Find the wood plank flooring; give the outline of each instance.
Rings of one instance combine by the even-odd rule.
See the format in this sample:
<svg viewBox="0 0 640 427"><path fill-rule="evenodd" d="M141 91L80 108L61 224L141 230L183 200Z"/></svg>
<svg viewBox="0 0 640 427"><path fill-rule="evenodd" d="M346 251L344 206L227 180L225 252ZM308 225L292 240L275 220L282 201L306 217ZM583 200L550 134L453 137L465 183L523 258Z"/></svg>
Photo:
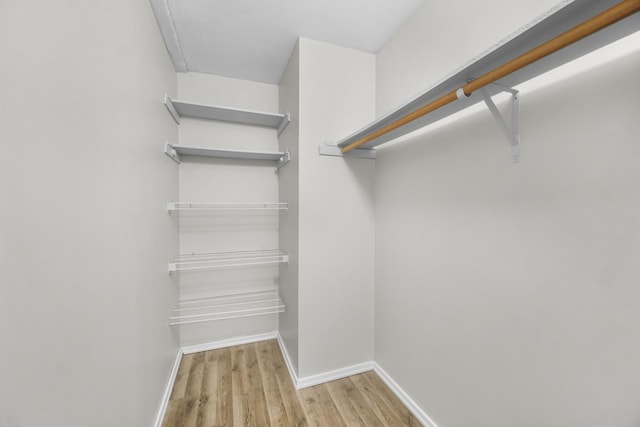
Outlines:
<svg viewBox="0 0 640 427"><path fill-rule="evenodd" d="M419 422L373 371L296 391L293 384L276 340L271 340L250 344L186 355L182 359L162 427L214 427L231 426L235 427L300 426L318 427L363 426L421 426Z"/></svg>

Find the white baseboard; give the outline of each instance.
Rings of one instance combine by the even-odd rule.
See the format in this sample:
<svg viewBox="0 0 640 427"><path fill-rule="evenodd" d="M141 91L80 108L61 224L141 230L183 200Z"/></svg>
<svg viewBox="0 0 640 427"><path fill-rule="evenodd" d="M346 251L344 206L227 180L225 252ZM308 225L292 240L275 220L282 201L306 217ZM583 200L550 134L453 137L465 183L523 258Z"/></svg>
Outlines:
<svg viewBox="0 0 640 427"><path fill-rule="evenodd" d="M296 372L289 354L282 338L279 332L277 334L277 340L286 365L293 383L297 390L298 379Z"/></svg>
<svg viewBox="0 0 640 427"><path fill-rule="evenodd" d="M266 333L248 336L239 337L217 341L208 343L185 346L182 347L183 354L189 354L206 351L229 347L263 341L277 338L278 334L276 331Z"/></svg>
<svg viewBox="0 0 640 427"><path fill-rule="evenodd" d="M373 370L373 366L372 362L366 362L354 365L353 365L338 369L297 379L296 389L300 389L336 380L350 376Z"/></svg>
<svg viewBox="0 0 640 427"><path fill-rule="evenodd" d="M297 390L308 387L336 380L361 373L373 370L373 366L372 362L366 362L318 374L300 378L297 375L289 354L282 338L278 332L277 336L278 342L291 378L294 385Z"/></svg>
<svg viewBox="0 0 640 427"><path fill-rule="evenodd" d="M183 353L181 350L178 350L172 369L169 376L157 415L154 423L154 427L161 427L168 405L175 381L182 357Z"/></svg>
<svg viewBox="0 0 640 427"><path fill-rule="evenodd" d="M382 367L375 362L372 361L373 369L385 383L413 414L425 427L438 427L437 425L422 409L389 375Z"/></svg>

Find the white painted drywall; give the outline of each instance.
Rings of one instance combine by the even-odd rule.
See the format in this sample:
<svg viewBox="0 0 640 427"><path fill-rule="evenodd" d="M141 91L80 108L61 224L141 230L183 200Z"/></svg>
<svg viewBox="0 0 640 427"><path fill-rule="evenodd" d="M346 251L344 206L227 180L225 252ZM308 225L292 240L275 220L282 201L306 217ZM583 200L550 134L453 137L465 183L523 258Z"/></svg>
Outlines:
<svg viewBox="0 0 640 427"><path fill-rule="evenodd" d="M640 56L636 53L540 90L522 93L522 161L511 164L507 144L488 111L484 111L400 144L380 149L376 163L376 270L375 359L441 427L632 426L640 424L640 341L639 283L640 219L638 156L640 85L635 77L640 66ZM395 100L409 97L408 88L431 69L426 61L411 68L400 61L413 56L428 57L434 68L457 59L454 50L439 52L432 39L423 36L426 27L439 34L440 44L458 31L426 13L421 13L378 56L378 109L385 112ZM517 23L523 16L517 11L538 8L538 2L517 3L509 14L500 2L491 2L491 10L502 10L500 18L490 13L483 14L483 26L469 29L466 35L469 43L489 45L496 39L484 40L484 31L513 16Z"/></svg>
<svg viewBox="0 0 640 427"><path fill-rule="evenodd" d="M281 313L279 319L279 332L294 370L298 373L298 300L298 268L299 258L298 254L299 246L298 231L299 219L299 171L300 165L299 128L299 46L297 42L288 61L279 85L279 103L281 112L289 112L291 116L291 121L279 138L280 150L291 152L291 161L279 170L279 192L281 200L288 202L289 210L280 214L279 223L279 235L280 247L289 254L290 263L281 265L279 275L280 294L286 307L285 312Z"/></svg>
<svg viewBox="0 0 640 427"><path fill-rule="evenodd" d="M151 426L179 346L167 323L167 316L177 299L177 287L167 274L167 261L177 253L178 233L163 206L178 194L177 170L162 151L165 140L177 137L177 128L161 102L164 92L175 95L176 77L148 1L115 0L108 2L3 2L0 8L0 47L4 60L0 72L0 138L5 151L0 169L2 199L0 213L0 337L0 425L9 427L48 426Z"/></svg>
<svg viewBox="0 0 640 427"><path fill-rule="evenodd" d="M189 202L278 202L278 172L273 161L251 161L194 157L185 157L179 167L180 200ZM180 254L269 249L278 249L278 212L270 210L250 211L181 213L174 216L180 224ZM274 113L278 113L278 86L198 73L178 73L178 97L187 101ZM275 129L249 125L183 117L179 129L179 141L180 145L230 149L278 151L278 141ZM185 299L276 288L278 283L278 265L179 273L181 299ZM180 327L181 345L192 345L278 330L277 315L267 315L185 325Z"/></svg>
<svg viewBox="0 0 640 427"><path fill-rule="evenodd" d="M373 343L373 306L374 238L373 185L374 161L320 156L317 147L325 141L334 141L356 130L374 118L375 84L375 59L374 55L306 39L299 39L299 285L299 376L304 377L368 361L372 359Z"/></svg>

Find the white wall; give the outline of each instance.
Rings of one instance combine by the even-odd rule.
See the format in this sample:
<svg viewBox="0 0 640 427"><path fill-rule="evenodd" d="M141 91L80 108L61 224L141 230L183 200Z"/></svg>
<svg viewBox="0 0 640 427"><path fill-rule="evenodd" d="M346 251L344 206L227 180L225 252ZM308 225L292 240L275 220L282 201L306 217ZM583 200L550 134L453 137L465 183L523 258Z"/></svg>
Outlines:
<svg viewBox="0 0 640 427"><path fill-rule="evenodd" d="M635 77L640 66L640 56L636 53L540 90L522 93L522 160L518 165L510 162L507 143L487 110L400 144L380 149L376 163L376 286L375 359L442 427L485 426L636 426L640 423L639 310L640 211L637 168L640 100L640 85ZM400 59L432 52L431 63L458 61L454 52L431 50L434 41L422 36L424 27L438 33L442 42L454 31L424 10L378 55L378 111L386 111L394 99L409 97L396 83L421 80L431 67L404 67ZM500 17L483 14L482 28L470 28L466 36L470 43L489 45L496 40L484 40L484 29L523 18L514 9L512 21L500 2L491 2L490 9L503 11ZM407 46L396 44L410 34L417 35ZM528 6L519 2L516 9L527 11Z"/></svg>
<svg viewBox="0 0 640 427"><path fill-rule="evenodd" d="M278 172L273 161L249 161L195 157L184 157L179 167L180 181L180 200L189 202L278 202ZM270 249L278 249L278 211L258 211L208 212L184 213L175 216L180 223L180 254ZM198 73L179 73L178 78L178 95L182 100L273 113L278 112L278 86ZM241 124L189 118L184 117L179 127L180 145L229 149L278 151L278 141L275 129ZM179 273L181 298L184 299L277 288L278 278L278 266L260 266L234 269L208 270ZM180 327L181 345L201 344L228 338L274 331L278 329L278 315L267 315L185 325Z"/></svg>
<svg viewBox="0 0 640 427"><path fill-rule="evenodd" d="M176 94L176 78L148 2L119 0L107 2L4 1L0 7L0 47L4 61L0 71L0 138L5 149L0 174L2 201L0 228L0 334L3 344L0 353L0 427L52 426L151 426L177 350L177 341L167 324L168 312L177 299L176 286L166 273L167 261L177 253L178 233L164 209L166 201L177 196L177 171L162 151L164 140L177 137L176 127L162 104L162 93Z"/></svg>
<svg viewBox="0 0 640 427"><path fill-rule="evenodd" d="M281 112L289 112L291 116L291 121L279 138L280 150L288 150L291 154L291 161L279 171L279 191L281 201L288 202L289 210L280 214L279 229L280 248L289 254L290 263L281 265L279 274L280 280L280 294L286 308L279 318L279 332L294 370L298 373L298 300L298 287L299 241L298 237L299 217L299 174L300 160L299 137L299 45L296 43L279 84L279 100Z"/></svg>
<svg viewBox="0 0 640 427"><path fill-rule="evenodd" d="M374 118L375 84L375 55L305 39L299 39L299 151L299 375L303 377L371 360L373 348L373 234L374 228L373 205L373 181L374 161L320 156L317 147L325 141L334 141L356 130Z"/></svg>

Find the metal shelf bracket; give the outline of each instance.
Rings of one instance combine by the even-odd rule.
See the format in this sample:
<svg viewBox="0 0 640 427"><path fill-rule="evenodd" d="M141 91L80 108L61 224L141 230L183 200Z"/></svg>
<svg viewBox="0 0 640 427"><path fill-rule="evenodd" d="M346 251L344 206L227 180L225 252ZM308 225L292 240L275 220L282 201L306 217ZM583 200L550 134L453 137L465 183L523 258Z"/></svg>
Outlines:
<svg viewBox="0 0 640 427"><path fill-rule="evenodd" d="M175 108L172 101L169 96L166 93L164 96L164 103L168 111L169 112L176 123L176 124L180 124L180 116L176 109Z"/></svg>
<svg viewBox="0 0 640 427"><path fill-rule="evenodd" d="M282 157L279 158L277 162L277 169L279 169L288 163L291 159L291 153L287 150Z"/></svg>
<svg viewBox="0 0 640 427"><path fill-rule="evenodd" d="M376 150L369 148L359 148L352 150L347 153L343 153L340 146L335 143L330 142L326 142L322 145L319 145L318 148L319 155L330 156L343 157L358 158L362 158L375 160L376 156Z"/></svg>
<svg viewBox="0 0 640 427"><path fill-rule="evenodd" d="M502 91L511 93L511 125L509 126L490 96L484 87L478 91L481 95L485 103L491 112L499 126L505 135L511 147L511 155L513 163L519 162L520 152L520 114L519 91L514 89L493 83L493 85L499 86L502 90Z"/></svg>
<svg viewBox="0 0 640 427"><path fill-rule="evenodd" d="M277 128L277 135L279 136L284 130L290 122L291 120L291 114L288 112L286 112L283 119L280 124Z"/></svg>
<svg viewBox="0 0 640 427"><path fill-rule="evenodd" d="M177 163L179 164L181 163L179 155L177 152L169 142L165 143L164 153L173 160Z"/></svg>

